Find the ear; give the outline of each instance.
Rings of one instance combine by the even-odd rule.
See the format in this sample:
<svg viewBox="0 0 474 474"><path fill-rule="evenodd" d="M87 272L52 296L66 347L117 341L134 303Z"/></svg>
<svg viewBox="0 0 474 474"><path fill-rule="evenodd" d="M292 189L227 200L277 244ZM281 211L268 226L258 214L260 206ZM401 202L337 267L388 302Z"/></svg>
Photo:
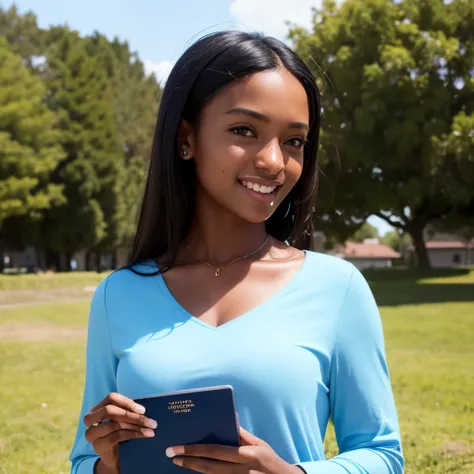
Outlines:
<svg viewBox="0 0 474 474"><path fill-rule="evenodd" d="M194 127L192 127L190 123L185 120L182 120L178 130L177 145L179 153L180 158L187 160L192 159L196 154L196 140Z"/></svg>

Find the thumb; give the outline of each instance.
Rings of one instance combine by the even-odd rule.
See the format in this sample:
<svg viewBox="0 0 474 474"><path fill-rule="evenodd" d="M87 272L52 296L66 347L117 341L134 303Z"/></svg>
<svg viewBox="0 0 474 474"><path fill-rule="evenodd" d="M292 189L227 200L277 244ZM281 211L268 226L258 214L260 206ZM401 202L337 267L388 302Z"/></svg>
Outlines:
<svg viewBox="0 0 474 474"><path fill-rule="evenodd" d="M240 433L241 443L242 445L259 446L266 445L265 441L262 440L244 429L244 428L240 427Z"/></svg>

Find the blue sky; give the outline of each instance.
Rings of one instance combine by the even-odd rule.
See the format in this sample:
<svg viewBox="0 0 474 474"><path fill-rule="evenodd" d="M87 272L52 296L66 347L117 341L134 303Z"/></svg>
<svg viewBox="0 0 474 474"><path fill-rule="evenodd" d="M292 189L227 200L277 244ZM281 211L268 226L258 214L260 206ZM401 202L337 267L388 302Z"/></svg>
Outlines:
<svg viewBox="0 0 474 474"><path fill-rule="evenodd" d="M201 35L220 29L237 29L260 30L284 40L288 30L284 21L289 20L300 25L309 26L311 19L311 6L319 4L321 0L296 0L288 10L288 0L110 0L83 0L76 2L65 0L0 0L0 5L8 7L15 3L21 12L31 10L36 14L40 26L45 27L66 23L83 34L89 34L97 30L111 38L115 36L128 41L132 50L137 51L140 57L146 64L149 71L154 71L160 78L165 77L170 67L190 43Z"/></svg>
<svg viewBox="0 0 474 474"><path fill-rule="evenodd" d="M311 7L320 5L322 0L129 0L81 0L77 2L69 0L0 0L0 4L4 9L16 4L21 13L31 11L36 14L40 26L46 28L51 25L60 25L67 24L84 35L89 34L96 30L110 38L117 36L122 40L127 40L132 50L137 52L149 72L155 73L160 80L165 79L172 65L189 44L202 35L220 29L233 29L256 30L285 40L288 28L284 22L288 21L309 28L311 24ZM391 229L385 222L375 217L370 217L369 222L379 228L382 234Z"/></svg>

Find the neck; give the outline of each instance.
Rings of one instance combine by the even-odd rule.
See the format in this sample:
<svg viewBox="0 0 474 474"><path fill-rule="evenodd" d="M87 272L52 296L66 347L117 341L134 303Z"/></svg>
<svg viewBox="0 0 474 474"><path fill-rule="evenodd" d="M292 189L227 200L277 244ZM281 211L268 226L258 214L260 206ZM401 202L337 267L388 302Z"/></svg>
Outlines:
<svg viewBox="0 0 474 474"><path fill-rule="evenodd" d="M256 251L265 241L267 234L264 223L253 223L243 220L232 214L207 206L205 211L197 205L195 218L187 242L193 253L201 259L216 266L223 265L234 259Z"/></svg>

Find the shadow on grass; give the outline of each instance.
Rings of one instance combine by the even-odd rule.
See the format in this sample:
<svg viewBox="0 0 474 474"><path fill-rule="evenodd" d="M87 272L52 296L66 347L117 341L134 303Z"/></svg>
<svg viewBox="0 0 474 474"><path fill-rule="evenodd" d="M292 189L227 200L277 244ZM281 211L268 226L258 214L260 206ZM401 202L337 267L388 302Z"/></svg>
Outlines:
<svg viewBox="0 0 474 474"><path fill-rule="evenodd" d="M401 280L405 282L410 281L415 282L422 279L462 277L468 277L472 271L472 269L466 268L440 268L428 269L406 268L386 268L382 269L367 269L363 271L364 276L370 281L374 281L378 282L387 281L392 282Z"/></svg>
<svg viewBox="0 0 474 474"><path fill-rule="evenodd" d="M471 269L432 269L428 270L408 269L372 269L363 272L369 282L379 306L387 306L408 305L430 303L469 302L474 302L474 279L470 278ZM447 282L433 283L421 283L420 280L428 280L434 278L444 278ZM466 283L457 283L457 279L466 276ZM456 282L450 283L448 278L456 278Z"/></svg>
<svg viewBox="0 0 474 474"><path fill-rule="evenodd" d="M474 302L474 284L431 284L405 283L369 282L379 306L390 306L431 303L466 302Z"/></svg>

